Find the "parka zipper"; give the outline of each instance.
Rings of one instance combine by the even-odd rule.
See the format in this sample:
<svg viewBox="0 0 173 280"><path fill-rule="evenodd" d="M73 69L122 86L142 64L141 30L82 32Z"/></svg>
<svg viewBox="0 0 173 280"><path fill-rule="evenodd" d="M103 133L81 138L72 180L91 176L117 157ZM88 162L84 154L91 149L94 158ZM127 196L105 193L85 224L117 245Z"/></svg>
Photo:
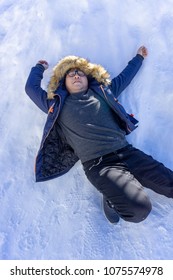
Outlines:
<svg viewBox="0 0 173 280"><path fill-rule="evenodd" d="M100 85L100 87L104 95L106 100L108 101L108 103L111 103L109 101L106 94L104 88L103 88L103 85ZM126 123L126 127L129 132L129 133L133 131L129 128L128 124ZM115 96L114 99L119 105L122 106L118 101L118 99L116 99ZM123 119L122 119L123 122ZM120 118L122 118L120 117ZM111 105L111 104L110 104ZM112 106L111 106L112 107ZM114 109L114 108L113 108Z"/></svg>
<svg viewBox="0 0 173 280"><path fill-rule="evenodd" d="M60 101L58 111L56 115L55 119L51 127L47 133L41 146L37 154L35 161L35 173L36 171L36 163L39 151L42 149L45 142L48 136L56 121L59 114L60 109L61 105L61 97L58 93L57 95L59 96ZM50 108L48 112L48 114L53 112L52 111L52 110L55 104L55 102Z"/></svg>
<svg viewBox="0 0 173 280"><path fill-rule="evenodd" d="M56 94L59 96L60 100L58 111L56 115L55 120L54 120L52 125L48 132L47 131L47 135L45 137L41 147L39 148L42 149L43 148L43 144L44 144L46 139L48 136L56 121L59 114L60 109L61 105L61 98L59 94ZM56 104L54 103L50 108L54 106Z"/></svg>
<svg viewBox="0 0 173 280"><path fill-rule="evenodd" d="M103 85L100 85L100 87L106 99L107 101L108 99L106 95L104 88L103 90Z"/></svg>
<svg viewBox="0 0 173 280"><path fill-rule="evenodd" d="M109 101L105 92L105 91L102 84L101 86L100 84L100 87L105 97L108 101L109 103ZM117 98L115 96L114 99L117 103L119 103ZM120 103L120 105L121 105L121 104Z"/></svg>

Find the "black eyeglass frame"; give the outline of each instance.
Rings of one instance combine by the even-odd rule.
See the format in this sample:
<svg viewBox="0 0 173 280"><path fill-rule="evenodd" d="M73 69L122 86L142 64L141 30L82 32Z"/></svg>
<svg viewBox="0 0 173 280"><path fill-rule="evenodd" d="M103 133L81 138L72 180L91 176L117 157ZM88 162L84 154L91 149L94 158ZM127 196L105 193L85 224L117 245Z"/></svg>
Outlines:
<svg viewBox="0 0 173 280"><path fill-rule="evenodd" d="M67 71L66 75L68 75L70 77L75 77L76 74L81 77L87 76L86 75L83 71L79 69L73 69L75 70L70 69L72 70Z"/></svg>

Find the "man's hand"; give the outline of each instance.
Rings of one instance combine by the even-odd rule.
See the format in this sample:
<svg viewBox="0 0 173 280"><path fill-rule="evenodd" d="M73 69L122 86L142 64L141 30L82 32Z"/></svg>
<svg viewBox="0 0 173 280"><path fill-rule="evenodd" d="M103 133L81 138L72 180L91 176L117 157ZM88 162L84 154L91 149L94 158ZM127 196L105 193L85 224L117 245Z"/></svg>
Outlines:
<svg viewBox="0 0 173 280"><path fill-rule="evenodd" d="M47 61L43 60L40 60L36 63L39 64L43 65L43 66L45 69L46 71L48 69L49 65Z"/></svg>
<svg viewBox="0 0 173 280"><path fill-rule="evenodd" d="M148 53L148 51L146 47L144 46L142 46L138 49L137 54L141 54L139 55L143 56L143 58L147 57Z"/></svg>

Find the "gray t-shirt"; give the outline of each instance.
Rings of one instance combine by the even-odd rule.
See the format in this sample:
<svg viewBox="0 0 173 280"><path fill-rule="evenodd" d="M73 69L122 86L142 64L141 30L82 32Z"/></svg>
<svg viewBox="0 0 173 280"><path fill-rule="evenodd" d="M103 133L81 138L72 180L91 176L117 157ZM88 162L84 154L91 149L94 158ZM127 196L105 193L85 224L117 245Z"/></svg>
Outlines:
<svg viewBox="0 0 173 280"><path fill-rule="evenodd" d="M103 98L90 89L86 92L76 93L70 95L66 98L65 103L61 112L58 119L58 122L66 138L68 143L74 150L79 159L83 162L90 160L125 147L128 143L125 137L125 131L120 128L116 114L113 111Z"/></svg>

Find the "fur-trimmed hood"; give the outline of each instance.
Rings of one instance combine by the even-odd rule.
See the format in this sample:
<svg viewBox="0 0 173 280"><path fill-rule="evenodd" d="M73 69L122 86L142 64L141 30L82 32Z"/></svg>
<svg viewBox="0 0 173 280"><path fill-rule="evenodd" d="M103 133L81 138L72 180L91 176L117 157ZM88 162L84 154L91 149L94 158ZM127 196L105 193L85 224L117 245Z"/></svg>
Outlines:
<svg viewBox="0 0 173 280"><path fill-rule="evenodd" d="M68 70L75 68L82 70L86 75L92 77L97 81L102 84L106 85L110 84L109 73L100 65L91 63L87 59L76 56L66 56L57 63L57 64L53 69L53 74L48 85L48 99L53 99L55 90L59 87L59 83L65 76Z"/></svg>

